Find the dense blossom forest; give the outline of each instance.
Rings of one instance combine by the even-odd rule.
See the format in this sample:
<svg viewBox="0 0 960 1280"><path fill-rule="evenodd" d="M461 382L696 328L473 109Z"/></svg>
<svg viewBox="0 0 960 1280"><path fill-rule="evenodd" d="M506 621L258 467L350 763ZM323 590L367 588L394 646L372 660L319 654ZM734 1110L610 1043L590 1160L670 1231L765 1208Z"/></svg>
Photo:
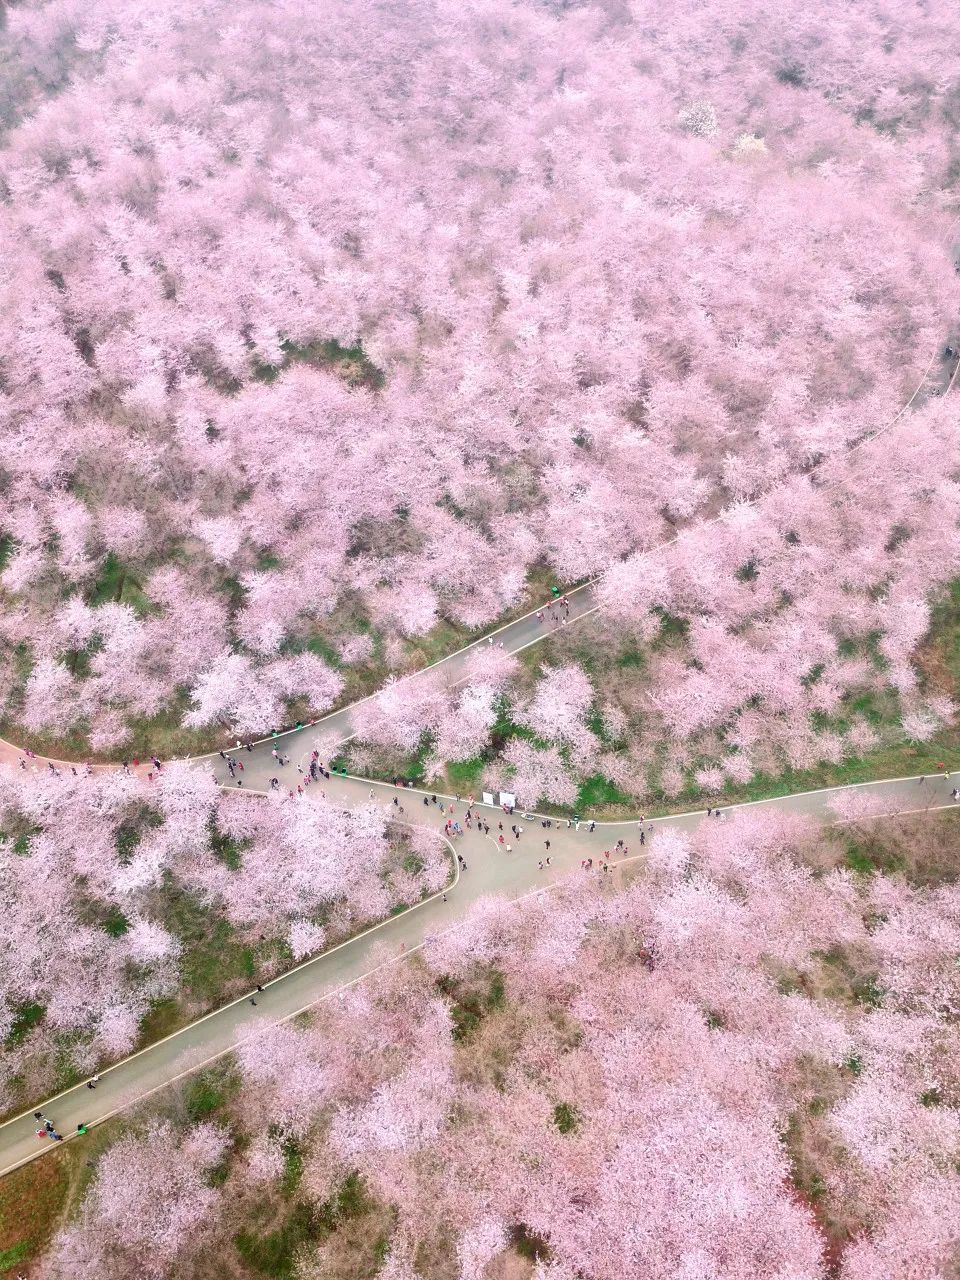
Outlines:
<svg viewBox="0 0 960 1280"><path fill-rule="evenodd" d="M853 874L842 858L857 839L825 839L812 824L772 814L659 835L644 876L616 887L599 873L516 905L488 899L453 931L431 939L416 965L390 966L317 1014L308 1027L269 1026L241 1047L238 1065L184 1096L171 1120L144 1113L101 1160L79 1220L56 1239L43 1275L51 1280L142 1276L292 1275L308 1280L377 1274L387 1280L572 1279L615 1275L742 1280L947 1280L958 1262L960 1101L960 889L939 876L954 856L955 826L942 847L914 830L898 856L878 851L894 874ZM206 1120L196 1123L198 1097L214 1099ZM877 853L864 827L853 832Z"/></svg>
<svg viewBox="0 0 960 1280"><path fill-rule="evenodd" d="M914 699L907 667L933 590L957 571L955 437L945 405L930 396L876 447L844 452L891 421L943 349L958 306L950 236L959 89L950 79L951 15L945 6L769 11L728 5L376 4L192 4L59 1L8 13L2 214L3 694L8 724L116 754L143 723L266 733L296 705L304 715L329 706L355 671L403 669L438 621L475 629L523 601L526 578L541 565L564 584L596 575L623 628L647 640L666 619L696 619L688 654L658 662L642 712L670 737L713 734L713 767L746 770L757 731L797 757L854 746L811 738L810 721L862 678L866 638L881 637L910 720L934 723L945 709ZM666 557L648 553L680 534Z"/></svg>
<svg viewBox="0 0 960 1280"><path fill-rule="evenodd" d="M886 778L955 745L960 666L960 436L957 431L960 121L955 9L943 0L783 0L401 0L26 0L0 11L0 738L76 764L47 769L0 749L0 1112L8 1116L348 936L445 890L454 864L436 829L371 800L344 807L317 786L241 795L179 759L314 719L355 701L348 744L319 728L309 745L330 766L457 792L509 787L524 807L670 809L876 762ZM109 1129L37 1267L44 1278L432 1280L948 1280L960 1267L960 923L954 829L903 828L889 850L878 844L868 801L838 799L839 835L773 812L655 838L641 868L575 875L520 904L485 898L460 925L295 1025L267 1025L231 1059ZM542 642L517 655L484 641L453 681L433 660L587 581L598 611L568 626L561 603L544 610ZM155 753L166 761L159 775L82 767Z"/></svg>

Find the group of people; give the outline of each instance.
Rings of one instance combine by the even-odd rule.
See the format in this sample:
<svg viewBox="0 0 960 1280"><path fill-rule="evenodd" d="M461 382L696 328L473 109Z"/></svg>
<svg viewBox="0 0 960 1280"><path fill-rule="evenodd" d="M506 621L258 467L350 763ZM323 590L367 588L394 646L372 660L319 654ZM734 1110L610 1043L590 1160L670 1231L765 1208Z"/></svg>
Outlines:
<svg viewBox="0 0 960 1280"><path fill-rule="evenodd" d="M147 775L148 781L153 781L155 777L159 777L162 769L162 763L155 754L150 757L151 768ZM131 771L131 762L128 758L122 761L123 772L129 774ZM141 762L138 757L133 757L132 764L134 769L138 768Z"/></svg>
<svg viewBox="0 0 960 1280"><path fill-rule="evenodd" d="M570 617L570 604L566 594L562 594L550 603L546 609L537 611L536 616L537 620L542 623L546 622L566 624Z"/></svg>
<svg viewBox="0 0 960 1280"><path fill-rule="evenodd" d="M58 1132L54 1123L38 1109L33 1113L35 1121L41 1126L36 1130L38 1138L58 1142L64 1141L63 1135ZM86 1087L91 1090L95 1089L100 1078L98 1073L87 1081ZM87 1134L88 1128L85 1122L81 1122L76 1125L76 1130L79 1135Z"/></svg>
<svg viewBox="0 0 960 1280"><path fill-rule="evenodd" d="M322 779L330 780L330 771L325 768L319 757L319 750L313 749L307 769L301 764L297 764L297 772L301 779L295 788L288 788L288 796L302 795L305 787ZM230 751L219 750L219 755L225 762L230 778L234 780L238 788L243 786L243 778L237 775L245 773L245 766L241 756L242 751L252 752L252 743L243 743L238 740L235 748ZM290 764L290 757L282 753L277 747L272 747L270 756L278 767L283 768ZM282 786L279 776L272 776L269 783L271 791L280 791Z"/></svg>

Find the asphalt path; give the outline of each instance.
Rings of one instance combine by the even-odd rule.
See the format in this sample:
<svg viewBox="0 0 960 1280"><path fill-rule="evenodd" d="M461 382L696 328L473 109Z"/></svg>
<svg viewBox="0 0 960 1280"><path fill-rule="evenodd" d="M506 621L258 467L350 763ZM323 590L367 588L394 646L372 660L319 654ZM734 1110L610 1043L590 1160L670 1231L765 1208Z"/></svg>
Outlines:
<svg viewBox="0 0 960 1280"><path fill-rule="evenodd" d="M0 1174L7 1173L60 1145L37 1137L33 1111L39 1108L67 1140L82 1141L76 1125L92 1127L236 1048L264 1023L290 1019L387 964L401 962L432 935L454 926L474 901L492 894L514 899L548 889L559 879L604 874L581 868L584 859L599 861L610 850L614 867L641 857L665 826L685 829L726 820L743 808L771 808L810 815L826 823L837 821L830 805L840 791L869 795L890 812L917 812L953 806L951 791L956 778L938 777L898 779L802 793L722 809L720 819L700 810L644 821L645 846L641 846L637 820L576 826L555 818L547 829L540 815L509 817L494 806L473 806L492 829L488 837L474 827L451 845L451 882L446 891L374 926L263 985L265 989L239 999L104 1070L95 1089L79 1085L0 1125ZM441 832L450 813L450 798L439 796L447 812L430 802L429 793L360 779L335 777L315 783L330 797L354 806L375 797L396 822L430 825ZM275 766L271 756L262 753L244 771L262 787L272 767L281 770L285 780L297 777L294 764ZM453 815L463 826L466 804L453 799ZM497 843L500 821L510 850ZM626 855L614 852L618 838L626 844ZM523 829L519 840L509 830L514 823ZM458 869L457 852L467 865ZM230 781L223 767L221 780Z"/></svg>
<svg viewBox="0 0 960 1280"><path fill-rule="evenodd" d="M453 926L471 904L490 893L515 898L543 890L560 876L601 874L580 869L584 858L599 858L623 838L631 860L642 856L637 821L575 826L556 822L546 830L540 817L507 819L497 808L478 806L493 830L489 837L473 829L451 846L451 884L447 889L266 983L264 991L241 998L104 1070L94 1090L81 1084L0 1125L0 1174L9 1172L59 1145L37 1137L33 1111L39 1108L68 1140L80 1140L76 1125L94 1126L233 1049L264 1022L291 1018L388 963L396 963L417 949L429 935ZM722 821L737 809L766 806L834 822L829 800L839 791L856 791L889 801L890 812L912 812L953 806L950 778L941 777L888 780L798 794L722 809L723 818L709 817L701 810L646 821L646 840L651 843L662 826L689 828L703 822ZM299 729L272 736L234 754L245 766L237 775L246 791L265 791L276 776L285 792L296 791L317 739L322 739L326 758L354 734L353 704ZM470 655L485 646L497 643L514 654L598 610L595 581L565 593L569 608L553 603L534 610L424 670L438 672L451 690L464 680ZM337 776L316 784L347 805L378 797L395 820L429 824L441 830L450 812L424 802L423 792ZM951 392L957 379L960 362L943 374L935 352L915 392L892 420L852 446L848 453L863 449L891 428L909 408L927 395ZM202 758L213 764L224 786L237 787L218 754ZM21 754L13 744L0 742L0 758L14 760ZM510 851L496 843L501 820ZM513 821L524 828L519 841L508 831ZM463 821L464 804L454 802L454 815ZM457 867L456 852L465 860L462 871ZM280 765L273 751L289 761ZM960 218L947 233L951 240ZM421 671L400 678L418 679ZM708 522L723 520L722 511Z"/></svg>
<svg viewBox="0 0 960 1280"><path fill-rule="evenodd" d="M429 673L440 677L447 688L452 689L466 680L470 659L479 652L494 645L514 655L600 610L593 581L566 592L561 598L567 602L566 607L555 601L546 603L433 664L397 678L397 683L421 679ZM331 756L330 744L341 744L355 736L353 710L379 696L375 693L296 729L287 730L252 743L255 758L271 760L274 748L298 763L307 759L317 737L325 739L328 748L324 753L326 760ZM219 756L215 752L195 759L216 762ZM250 768L249 753L240 756L246 768Z"/></svg>

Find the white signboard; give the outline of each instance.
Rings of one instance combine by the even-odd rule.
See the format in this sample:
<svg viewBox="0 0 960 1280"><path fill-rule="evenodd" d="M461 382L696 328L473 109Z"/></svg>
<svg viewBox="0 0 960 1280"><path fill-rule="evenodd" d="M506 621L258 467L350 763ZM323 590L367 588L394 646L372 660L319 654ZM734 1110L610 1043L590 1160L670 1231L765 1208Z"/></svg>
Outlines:
<svg viewBox="0 0 960 1280"><path fill-rule="evenodd" d="M503 791L499 791L499 802L501 806L505 806L509 808L515 807L516 803L516 794Z"/></svg>
<svg viewBox="0 0 960 1280"><path fill-rule="evenodd" d="M493 793L484 791L482 794L482 803L493 806L495 802Z"/></svg>

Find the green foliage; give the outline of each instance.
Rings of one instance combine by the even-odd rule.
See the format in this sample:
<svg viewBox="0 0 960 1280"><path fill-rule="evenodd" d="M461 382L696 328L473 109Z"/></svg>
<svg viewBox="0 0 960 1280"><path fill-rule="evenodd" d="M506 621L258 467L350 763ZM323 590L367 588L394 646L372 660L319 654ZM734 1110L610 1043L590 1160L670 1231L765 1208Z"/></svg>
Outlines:
<svg viewBox="0 0 960 1280"><path fill-rule="evenodd" d="M107 556L101 568L100 574L91 590L88 602L94 608L107 603L123 603L129 605L139 617L150 611L151 605L142 588L141 584L111 551Z"/></svg>
<svg viewBox="0 0 960 1280"><path fill-rule="evenodd" d="M238 840L232 836L220 832L216 825L215 818L211 815L209 823L209 841L212 854L232 871L237 871L241 867L242 853L250 844L249 840L242 839Z"/></svg>
<svg viewBox="0 0 960 1280"><path fill-rule="evenodd" d="M617 657L616 664L619 668L628 669L643 669L646 665L646 657L644 651L635 646L629 646Z"/></svg>
<svg viewBox="0 0 960 1280"><path fill-rule="evenodd" d="M39 1024L45 1015L46 1009L45 1005L29 1002L25 1002L14 1007L12 1024L4 1042L6 1048L11 1049L22 1043L33 1028Z"/></svg>
<svg viewBox="0 0 960 1280"><path fill-rule="evenodd" d="M28 856L30 852L30 841L33 834L37 834L37 832L30 834L20 834L13 843L12 850L15 855L20 856Z"/></svg>
<svg viewBox="0 0 960 1280"><path fill-rule="evenodd" d="M124 935L129 927L129 920L121 910L115 906L111 905L102 924L104 931L114 938L118 938Z"/></svg>
<svg viewBox="0 0 960 1280"><path fill-rule="evenodd" d="M446 767L448 782L455 794L465 794L476 793L479 789L482 775L486 762L485 756L479 755L464 761L449 762Z"/></svg>
<svg viewBox="0 0 960 1280"><path fill-rule="evenodd" d="M863 1062L861 1056L855 1052L848 1057L844 1064L845 1069L855 1076L859 1076L862 1072L863 1068Z"/></svg>
<svg viewBox="0 0 960 1280"><path fill-rule="evenodd" d="M204 1072L187 1083L184 1098L184 1106L190 1122L194 1123L207 1118L219 1110L225 1100L225 1091L221 1081L214 1073Z"/></svg>
<svg viewBox="0 0 960 1280"><path fill-rule="evenodd" d="M870 876L876 872L887 874L904 871L906 866L904 855L887 847L883 840L883 832L875 831L866 836L860 841L848 841L844 857L847 866L852 870L865 876Z"/></svg>
<svg viewBox="0 0 960 1280"><path fill-rule="evenodd" d="M294 363L305 363L328 369L342 377L350 386L363 386L370 390L379 390L386 383L382 371L369 360L364 352L361 343L351 347L343 347L335 340L315 341L303 347L289 341L282 342L283 360L281 366L267 365L255 360L253 366L253 377L260 381L272 383L282 371Z"/></svg>
<svg viewBox="0 0 960 1280"><path fill-rule="evenodd" d="M303 646L305 650L319 656L335 669L340 669L344 665L340 656L330 643L320 636L314 635L306 640Z"/></svg>
<svg viewBox="0 0 960 1280"><path fill-rule="evenodd" d="M129 864L142 838L142 831L136 826L125 823L118 828L115 834L114 841L120 863L125 866Z"/></svg>
<svg viewBox="0 0 960 1280"><path fill-rule="evenodd" d="M489 1009L500 1009L504 1007L506 1002L505 985L503 975L498 971L494 971L491 975L489 991L487 997L487 1004Z"/></svg>
<svg viewBox="0 0 960 1280"><path fill-rule="evenodd" d="M451 999L451 1016L453 1023L453 1039L460 1041L468 1040L476 1031L485 1017L492 1011L503 1008L507 1002L503 975L494 969L489 975L486 990L482 986L469 988L463 983L445 976L438 977L436 984L441 993Z"/></svg>
<svg viewBox="0 0 960 1280"><path fill-rule="evenodd" d="M937 1107L943 1105L943 1096L941 1091L937 1087L933 1087L925 1091L920 1095L919 1100L921 1104L926 1107Z"/></svg>
<svg viewBox="0 0 960 1280"><path fill-rule="evenodd" d="M883 1005L884 992L878 983L878 974L869 974L855 979L852 985L852 994L855 1002L868 1009L876 1009Z"/></svg>
<svg viewBox="0 0 960 1280"><path fill-rule="evenodd" d="M690 625L689 620L669 613L666 609L658 606L652 610L660 619L660 629L652 647L662 649L675 640L683 640L687 637Z"/></svg>
<svg viewBox="0 0 960 1280"><path fill-rule="evenodd" d="M246 982L257 975L257 956L252 947L240 941L232 924L184 891L170 888L167 926L181 941L183 948L181 963L182 985L189 998L209 1007L222 1002L227 984L241 980Z"/></svg>
<svg viewBox="0 0 960 1280"><path fill-rule="evenodd" d="M30 1240L23 1240L0 1251L0 1273L5 1272L29 1256L31 1245Z"/></svg>
<svg viewBox="0 0 960 1280"><path fill-rule="evenodd" d="M874 867L870 858L859 845L852 843L847 846L845 857L845 862L850 869L862 875L873 875Z"/></svg>
<svg viewBox="0 0 960 1280"><path fill-rule="evenodd" d="M553 1121L560 1133L565 1135L576 1131L579 1124L579 1115L577 1109L571 1104L562 1101L554 1106Z"/></svg>
<svg viewBox="0 0 960 1280"><path fill-rule="evenodd" d="M338 1228L343 1221L361 1216L371 1207L362 1178L355 1172L349 1175L330 1199L319 1205L299 1200L294 1204L281 1226L261 1236L249 1230L238 1233L233 1240L244 1262L257 1273L278 1280L288 1280L295 1275L298 1252L307 1245L321 1241Z"/></svg>
<svg viewBox="0 0 960 1280"><path fill-rule="evenodd" d="M536 1234L523 1223L518 1223L513 1229L511 1235L511 1242L514 1248L520 1256L532 1262L545 1262L549 1260L550 1253L547 1241L542 1237Z"/></svg>
<svg viewBox="0 0 960 1280"><path fill-rule="evenodd" d="M283 1147L284 1167L281 1184L284 1196L290 1198L299 1187L304 1165L301 1147L295 1140L289 1140Z"/></svg>
<svg viewBox="0 0 960 1280"><path fill-rule="evenodd" d="M577 812L608 806L628 807L635 803L624 792L602 775L594 774L582 781L578 790L576 805Z"/></svg>
<svg viewBox="0 0 960 1280"><path fill-rule="evenodd" d="M352 1171L345 1179L333 1197L322 1206L322 1213L332 1231L340 1220L358 1217L368 1210L369 1203L363 1177L356 1171Z"/></svg>

